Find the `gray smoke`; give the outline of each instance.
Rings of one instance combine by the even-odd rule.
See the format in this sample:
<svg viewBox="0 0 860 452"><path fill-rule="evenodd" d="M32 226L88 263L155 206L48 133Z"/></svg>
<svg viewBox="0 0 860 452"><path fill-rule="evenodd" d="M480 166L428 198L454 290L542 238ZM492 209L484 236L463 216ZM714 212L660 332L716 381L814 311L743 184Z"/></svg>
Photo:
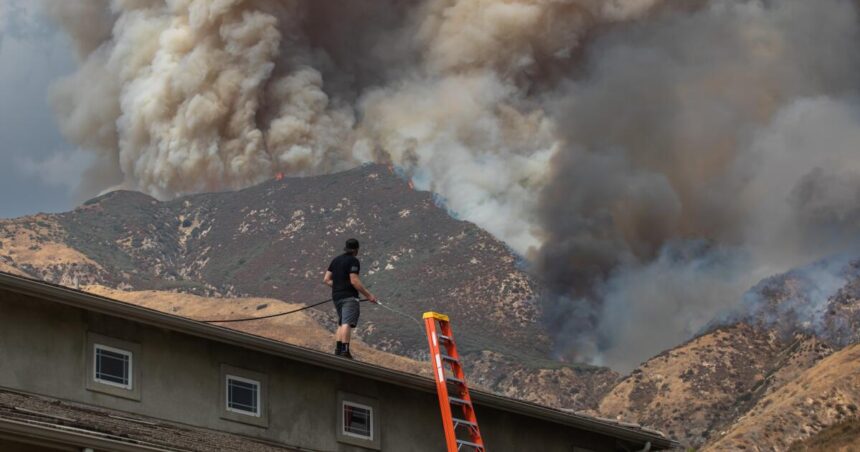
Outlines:
<svg viewBox="0 0 860 452"><path fill-rule="evenodd" d="M858 21L855 3L844 1L725 2L712 2L694 11L669 11L601 36L589 47L583 77L567 83L554 110L568 145L552 159L553 177L540 201L540 222L547 239L537 260L541 274L571 302L557 305L551 315L558 331L582 332L567 336L561 351L576 356L596 356L617 367L627 367L648 354L689 337L714 314L738 300L744 289L760 278L848 247L857 241L857 160L858 106L852 99L858 75Z"/></svg>
<svg viewBox="0 0 860 452"><path fill-rule="evenodd" d="M262 0L119 0L98 2L69 0L45 5L78 45L81 69L57 84L52 97L65 136L99 156L83 190L134 188L164 199L195 192L245 187L283 172L294 176L333 172L370 161L395 164L422 189L435 191L455 215L479 224L528 258L548 289L547 316L557 339L559 356L626 367L693 334L718 311L735 303L754 280L854 244L858 222L858 104L854 98L859 67L857 3L851 0L695 0L461 0L313 2Z"/></svg>
<svg viewBox="0 0 860 452"><path fill-rule="evenodd" d="M789 338L799 332L814 335L836 347L842 347L860 341L859 318L852 304L860 295L860 264L855 253L837 254L805 266L765 279L744 294L741 305L726 315L718 317L711 325L716 326L729 322L745 321L754 325L764 325Z"/></svg>

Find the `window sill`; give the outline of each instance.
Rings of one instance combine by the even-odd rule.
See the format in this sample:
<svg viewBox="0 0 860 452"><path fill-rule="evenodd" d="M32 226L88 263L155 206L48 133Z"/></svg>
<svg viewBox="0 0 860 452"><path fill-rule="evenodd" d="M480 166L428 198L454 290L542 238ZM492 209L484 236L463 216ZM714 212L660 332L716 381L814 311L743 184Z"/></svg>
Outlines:
<svg viewBox="0 0 860 452"><path fill-rule="evenodd" d="M268 428L269 424L268 419L268 380L265 374L235 367L226 364L222 364L220 374L219 395L219 417L224 420L262 428ZM256 416L252 414L229 409L227 408L226 397L226 381L227 375L235 376L245 378L259 382L260 386L260 414Z"/></svg>
<svg viewBox="0 0 860 452"><path fill-rule="evenodd" d="M140 344L105 336L92 332L88 332L87 336L85 354L86 358L85 369L85 387L87 391L140 402L141 398L141 348ZM94 353L94 345L98 344L120 349L131 352L134 361L132 365L131 389L115 384L109 384L97 381L95 377L93 363L95 358Z"/></svg>

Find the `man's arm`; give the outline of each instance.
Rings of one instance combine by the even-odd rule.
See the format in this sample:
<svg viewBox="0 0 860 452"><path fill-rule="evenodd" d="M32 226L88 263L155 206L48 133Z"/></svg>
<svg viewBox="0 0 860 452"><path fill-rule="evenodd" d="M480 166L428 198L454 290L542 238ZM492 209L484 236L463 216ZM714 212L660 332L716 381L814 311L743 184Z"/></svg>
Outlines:
<svg viewBox="0 0 860 452"><path fill-rule="evenodd" d="M331 287L333 285L332 272L327 270L324 276L323 283Z"/></svg>
<svg viewBox="0 0 860 452"><path fill-rule="evenodd" d="M376 302L377 298L366 289L363 285L357 273L350 273L350 281L353 287L366 298L369 302Z"/></svg>

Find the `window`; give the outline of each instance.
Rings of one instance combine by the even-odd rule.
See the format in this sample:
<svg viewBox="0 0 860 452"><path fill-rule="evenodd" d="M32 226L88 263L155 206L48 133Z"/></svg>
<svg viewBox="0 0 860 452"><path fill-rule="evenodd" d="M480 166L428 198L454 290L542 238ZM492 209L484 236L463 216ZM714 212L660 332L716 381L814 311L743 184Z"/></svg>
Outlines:
<svg viewBox="0 0 860 452"><path fill-rule="evenodd" d="M141 346L136 343L88 332L85 351L86 361L86 374L85 378L87 390L138 401L141 401L141 373L142 363Z"/></svg>
<svg viewBox="0 0 860 452"><path fill-rule="evenodd" d="M227 380L226 384L227 392L226 397L227 405L226 409L230 411L260 417L260 382L232 375L226 375Z"/></svg>
<svg viewBox="0 0 860 452"><path fill-rule="evenodd" d="M218 400L221 418L231 421L263 427L268 427L268 410L267 406L268 388L268 380L265 374L224 364L222 363L220 373L220 395Z"/></svg>
<svg viewBox="0 0 860 452"><path fill-rule="evenodd" d="M376 399L339 391L337 399L337 417L336 434L338 442L377 450L381 448L380 428L381 422L379 404Z"/></svg>
<svg viewBox="0 0 860 452"><path fill-rule="evenodd" d="M343 416L342 433L345 435L373 441L373 431L372 427L373 417L373 410L371 407L347 401L343 401Z"/></svg>
<svg viewBox="0 0 860 452"><path fill-rule="evenodd" d="M132 358L134 353L97 343L94 346L94 377L97 382L104 384L111 385L126 389L132 389Z"/></svg>

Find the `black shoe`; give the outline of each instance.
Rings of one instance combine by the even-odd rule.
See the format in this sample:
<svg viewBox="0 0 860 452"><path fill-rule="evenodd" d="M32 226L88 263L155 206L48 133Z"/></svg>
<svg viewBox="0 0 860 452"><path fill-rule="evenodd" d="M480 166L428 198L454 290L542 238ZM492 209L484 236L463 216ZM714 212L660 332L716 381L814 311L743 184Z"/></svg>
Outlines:
<svg viewBox="0 0 860 452"><path fill-rule="evenodd" d="M352 360L353 358L350 352L348 351L343 351L345 352L341 352L339 356L340 356L344 358Z"/></svg>

